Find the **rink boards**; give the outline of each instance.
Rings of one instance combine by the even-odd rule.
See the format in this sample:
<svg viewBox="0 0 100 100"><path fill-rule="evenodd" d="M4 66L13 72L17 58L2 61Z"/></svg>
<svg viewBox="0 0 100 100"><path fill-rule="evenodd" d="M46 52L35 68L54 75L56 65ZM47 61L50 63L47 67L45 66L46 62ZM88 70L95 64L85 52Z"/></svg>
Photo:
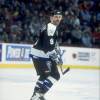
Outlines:
<svg viewBox="0 0 100 100"><path fill-rule="evenodd" d="M76 47L60 47L63 54L62 58L63 60L63 68L69 67L74 68L91 69L100 69L100 49L92 48L84 48L80 47L82 48ZM1 44L0 45L0 68L33 68L33 64L31 58L29 56L30 52L31 54L32 49L32 45L24 44L15 44L3 43Z"/></svg>
<svg viewBox="0 0 100 100"><path fill-rule="evenodd" d="M34 65L30 64L0 64L0 68L34 68ZM100 67L98 66L84 66L80 65L82 66L76 65L63 65L63 68L65 68L69 67L75 69L100 69ZM59 67L59 66L58 65L58 67Z"/></svg>

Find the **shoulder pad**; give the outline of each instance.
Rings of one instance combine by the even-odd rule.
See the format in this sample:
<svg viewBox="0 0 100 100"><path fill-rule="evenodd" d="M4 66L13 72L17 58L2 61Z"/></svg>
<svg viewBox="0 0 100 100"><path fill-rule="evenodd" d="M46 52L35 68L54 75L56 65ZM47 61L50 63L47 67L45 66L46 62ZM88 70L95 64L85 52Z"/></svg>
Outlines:
<svg viewBox="0 0 100 100"><path fill-rule="evenodd" d="M42 31L46 30L46 25L45 25L41 28L41 32L44 32Z"/></svg>

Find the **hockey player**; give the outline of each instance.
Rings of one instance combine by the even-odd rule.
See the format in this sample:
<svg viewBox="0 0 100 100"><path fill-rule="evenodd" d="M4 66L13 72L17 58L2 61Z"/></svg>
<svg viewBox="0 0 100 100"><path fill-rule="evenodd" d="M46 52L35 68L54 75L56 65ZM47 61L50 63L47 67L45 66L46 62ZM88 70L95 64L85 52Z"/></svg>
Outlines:
<svg viewBox="0 0 100 100"><path fill-rule="evenodd" d="M58 60L57 55L58 55L56 51L57 50L57 46L58 42L57 43L58 35L58 26L60 23L62 19L62 13L59 11L53 11L55 12L51 13L50 18L50 23L49 23L41 29L39 36L38 35L37 40L33 48L31 55L34 65L36 69L37 75L39 75L39 78L36 83L36 86L35 86L33 94L30 100L45 100L44 96L47 91L49 91L49 90L55 82L59 80L60 76L59 71L58 73L57 63L61 60Z"/></svg>

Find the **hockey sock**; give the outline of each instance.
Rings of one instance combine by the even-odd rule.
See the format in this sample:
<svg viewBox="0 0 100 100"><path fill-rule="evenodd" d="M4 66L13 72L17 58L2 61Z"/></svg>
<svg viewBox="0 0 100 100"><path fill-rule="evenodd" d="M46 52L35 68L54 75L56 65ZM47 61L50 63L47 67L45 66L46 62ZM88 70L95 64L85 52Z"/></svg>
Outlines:
<svg viewBox="0 0 100 100"><path fill-rule="evenodd" d="M40 93L45 94L52 86L56 81L57 80L52 77L50 75L49 77L43 80L38 80L36 84L35 90L33 91Z"/></svg>

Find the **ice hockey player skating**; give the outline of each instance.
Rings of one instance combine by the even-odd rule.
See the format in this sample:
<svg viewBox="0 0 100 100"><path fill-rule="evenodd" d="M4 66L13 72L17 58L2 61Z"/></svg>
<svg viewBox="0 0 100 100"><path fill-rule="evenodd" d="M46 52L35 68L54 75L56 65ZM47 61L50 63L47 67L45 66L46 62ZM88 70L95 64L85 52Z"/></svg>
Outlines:
<svg viewBox="0 0 100 100"><path fill-rule="evenodd" d="M58 63L62 63L62 60L61 59L57 59L59 58L59 55L57 51L58 49L59 51L58 46L59 46L58 43L58 26L60 23L62 19L62 14L61 12L56 10L57 11L53 11L50 15L50 22L42 28L41 27L40 33L37 37L37 40L32 50L31 57L37 73L38 76L39 74L39 78L36 83L33 94L30 100L45 100L44 96L49 90L53 85L54 83L60 79L60 75L58 71L57 65Z"/></svg>

